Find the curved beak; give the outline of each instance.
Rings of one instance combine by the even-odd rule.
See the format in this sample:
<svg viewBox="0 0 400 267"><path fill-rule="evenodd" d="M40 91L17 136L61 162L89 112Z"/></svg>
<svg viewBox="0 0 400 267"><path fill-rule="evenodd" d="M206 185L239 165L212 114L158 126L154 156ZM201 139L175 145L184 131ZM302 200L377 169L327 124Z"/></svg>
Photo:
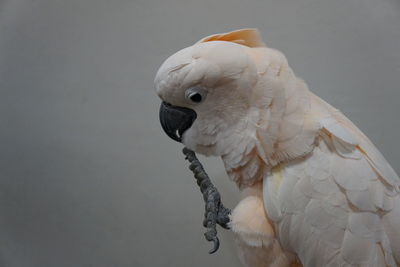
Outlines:
<svg viewBox="0 0 400 267"><path fill-rule="evenodd" d="M191 109L172 105L165 102L162 102L159 113L160 122L163 129L168 136L174 140L178 142L182 142L182 136L186 130L190 128L197 116L196 112Z"/></svg>

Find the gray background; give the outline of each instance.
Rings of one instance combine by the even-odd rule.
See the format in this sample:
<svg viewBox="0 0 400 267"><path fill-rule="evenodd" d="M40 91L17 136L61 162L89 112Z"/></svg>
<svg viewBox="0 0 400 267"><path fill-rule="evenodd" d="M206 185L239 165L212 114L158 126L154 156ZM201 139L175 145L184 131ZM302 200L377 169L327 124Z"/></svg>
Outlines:
<svg viewBox="0 0 400 267"><path fill-rule="evenodd" d="M167 56L207 35L245 27L259 27L267 44L284 52L294 70L307 81L313 91L343 111L368 135L399 172L400 152L399 86L400 82L400 2L396 0L268 0L159 0L114 0L0 0L0 266L13 267L94 266L239 266L231 235L221 229L221 249L215 256L206 254L211 245L203 239L202 219L203 207L202 199L180 151L182 145L170 141L162 132L158 122L159 100L153 90L153 78L158 67ZM227 179L220 160L204 159L206 167L220 189L228 206L234 206L238 198L238 190Z"/></svg>

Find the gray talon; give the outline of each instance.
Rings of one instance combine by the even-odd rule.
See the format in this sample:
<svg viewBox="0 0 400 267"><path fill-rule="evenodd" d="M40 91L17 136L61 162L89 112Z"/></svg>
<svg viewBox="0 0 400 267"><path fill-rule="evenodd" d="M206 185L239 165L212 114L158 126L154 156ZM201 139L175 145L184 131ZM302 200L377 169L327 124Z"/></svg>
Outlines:
<svg viewBox="0 0 400 267"><path fill-rule="evenodd" d="M213 241L213 247L209 252L209 254L212 254L216 252L219 248L220 243L218 238L219 237L215 236L212 241Z"/></svg>

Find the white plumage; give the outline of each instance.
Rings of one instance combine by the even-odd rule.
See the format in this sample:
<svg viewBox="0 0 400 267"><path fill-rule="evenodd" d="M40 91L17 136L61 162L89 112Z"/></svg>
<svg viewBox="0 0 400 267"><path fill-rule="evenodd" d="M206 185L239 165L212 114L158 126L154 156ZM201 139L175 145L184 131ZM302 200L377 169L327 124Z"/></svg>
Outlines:
<svg viewBox="0 0 400 267"><path fill-rule="evenodd" d="M165 101L174 105L187 107L196 111L197 117L191 128L183 134L183 143L190 148L203 154L221 156L229 176L243 191L243 199L233 211L231 218L231 228L237 236L240 260L247 266L397 266L400 262L400 198L399 193L400 179L381 154L363 133L340 112L310 92L305 83L294 75L282 53L266 47L257 30L245 29L223 34L218 34L204 38L194 45L180 51L166 60L158 72L155 80L157 93ZM208 92L205 100L198 104L190 103L184 96L184 91L194 86L200 86Z"/></svg>

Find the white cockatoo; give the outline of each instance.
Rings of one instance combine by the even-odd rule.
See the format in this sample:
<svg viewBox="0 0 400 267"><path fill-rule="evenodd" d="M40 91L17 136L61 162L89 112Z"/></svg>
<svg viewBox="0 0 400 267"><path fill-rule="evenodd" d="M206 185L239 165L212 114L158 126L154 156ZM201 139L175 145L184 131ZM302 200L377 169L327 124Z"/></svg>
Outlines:
<svg viewBox="0 0 400 267"><path fill-rule="evenodd" d="M190 149L205 155L221 156L228 175L242 190L243 198L231 212L229 226L238 241L239 257L245 266L400 266L400 214L399 177L367 137L339 111L309 91L305 82L295 76L284 55L279 51L266 47L257 29L243 29L237 31L209 36L169 57L159 69L155 79L156 92L163 102L161 110L163 127L167 134Z"/></svg>

